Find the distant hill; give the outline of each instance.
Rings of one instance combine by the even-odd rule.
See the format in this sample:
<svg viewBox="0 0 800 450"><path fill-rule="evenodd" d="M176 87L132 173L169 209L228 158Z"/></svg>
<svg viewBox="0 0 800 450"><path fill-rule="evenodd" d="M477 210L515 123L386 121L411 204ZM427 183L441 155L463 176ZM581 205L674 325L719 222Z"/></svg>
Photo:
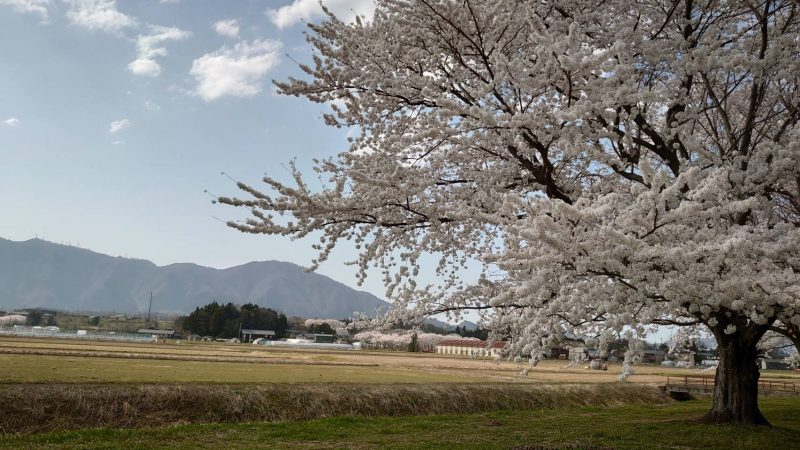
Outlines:
<svg viewBox="0 0 800 450"><path fill-rule="evenodd" d="M451 324L434 318L425 318L423 323L427 324L443 329L447 331L453 331L458 327L471 331L479 330L479 326L475 323L467 320L463 320L456 325Z"/></svg>
<svg viewBox="0 0 800 450"><path fill-rule="evenodd" d="M446 322L433 318L429 317L424 319L423 323L431 325L442 329L447 331L451 331L455 329L454 326Z"/></svg>
<svg viewBox="0 0 800 450"><path fill-rule="evenodd" d="M464 320L457 324L457 326L463 329L465 329L469 331L474 331L479 329L479 326L475 323L470 321Z"/></svg>
<svg viewBox="0 0 800 450"><path fill-rule="evenodd" d="M154 298L153 311L186 313L211 301L242 303L250 302L301 317L348 318L356 311L371 314L388 303L366 292L354 290L323 275L305 272L301 266L285 262L271 261L253 262L225 269L217 269L186 263L158 266L149 261L110 256L70 246L61 245L37 239L20 242L0 239L0 309L43 307L64 310L134 312L146 312L151 290Z"/></svg>

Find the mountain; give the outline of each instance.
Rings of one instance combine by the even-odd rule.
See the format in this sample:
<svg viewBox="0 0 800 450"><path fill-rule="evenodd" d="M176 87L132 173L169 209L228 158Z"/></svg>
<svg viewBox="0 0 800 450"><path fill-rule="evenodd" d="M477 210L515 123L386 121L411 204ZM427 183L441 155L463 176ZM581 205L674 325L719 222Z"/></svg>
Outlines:
<svg viewBox="0 0 800 450"><path fill-rule="evenodd" d="M151 292L153 292L153 311L186 313L211 301L242 303L250 302L281 311L290 316L330 318L348 318L356 311L371 314L388 303L366 292L354 290L323 275L305 272L302 267L287 262L271 261L253 262L225 269L217 269L186 263L158 266L147 260L114 257L79 248L57 244L37 239L20 242L0 239L0 309L43 307L62 310L85 311L146 312Z"/></svg>
<svg viewBox="0 0 800 450"><path fill-rule="evenodd" d="M464 320L457 324L457 326L463 329L465 329L469 331L474 331L478 329L480 327L475 323L470 321Z"/></svg>
<svg viewBox="0 0 800 450"><path fill-rule="evenodd" d="M454 326L446 322L433 318L424 318L423 323L430 325L449 331L455 330Z"/></svg>
<svg viewBox="0 0 800 450"><path fill-rule="evenodd" d="M451 324L434 318L427 318L423 320L423 323L431 325L436 327L441 328L447 331L454 331L458 327L465 329L469 331L474 331L479 329L479 326L475 323L467 320L463 320L456 325Z"/></svg>

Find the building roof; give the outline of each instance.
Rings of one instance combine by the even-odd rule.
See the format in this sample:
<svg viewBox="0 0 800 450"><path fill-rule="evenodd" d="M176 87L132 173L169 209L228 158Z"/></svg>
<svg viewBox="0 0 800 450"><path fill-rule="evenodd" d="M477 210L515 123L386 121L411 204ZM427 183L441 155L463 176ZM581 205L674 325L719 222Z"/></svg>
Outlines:
<svg viewBox="0 0 800 450"><path fill-rule="evenodd" d="M440 346L468 347L478 348L487 348L487 342L482 340L460 339L449 339L440 342L435 345ZM500 341L494 341L490 347L491 348L500 349L505 348L506 342Z"/></svg>
<svg viewBox="0 0 800 450"><path fill-rule="evenodd" d="M170 336L175 334L175 330L170 330L150 329L140 329L136 332L140 334L162 335Z"/></svg>
<svg viewBox="0 0 800 450"><path fill-rule="evenodd" d="M273 336L277 333L273 330L248 329L247 329L242 329L241 332L243 334L258 335Z"/></svg>
<svg viewBox="0 0 800 450"><path fill-rule="evenodd" d="M643 354L648 354L663 355L665 352L661 350L653 349L645 349L644 351L643 349Z"/></svg>

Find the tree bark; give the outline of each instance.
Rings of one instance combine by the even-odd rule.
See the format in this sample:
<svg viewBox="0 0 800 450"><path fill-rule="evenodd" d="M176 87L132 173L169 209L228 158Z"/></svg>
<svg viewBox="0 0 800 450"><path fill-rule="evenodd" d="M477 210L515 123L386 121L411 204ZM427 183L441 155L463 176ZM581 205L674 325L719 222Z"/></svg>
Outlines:
<svg viewBox="0 0 800 450"><path fill-rule="evenodd" d="M711 409L701 420L706 423L737 423L755 425L769 425L768 421L762 414L758 405L758 382L760 374L757 364L758 351L756 347L758 340L743 335L742 331L738 331L732 335L716 334L720 359L715 378L715 384Z"/></svg>

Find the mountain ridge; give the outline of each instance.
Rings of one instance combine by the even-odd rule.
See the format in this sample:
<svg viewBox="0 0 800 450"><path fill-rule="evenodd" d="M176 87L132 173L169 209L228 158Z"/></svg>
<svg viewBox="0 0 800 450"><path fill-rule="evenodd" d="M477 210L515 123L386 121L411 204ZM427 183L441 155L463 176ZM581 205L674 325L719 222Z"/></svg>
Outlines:
<svg viewBox="0 0 800 450"><path fill-rule="evenodd" d="M77 247L53 243L39 239L15 241L0 238L0 308L29 308L36 307L88 311L142 312L147 310L150 291L154 297L154 311L186 313L210 301L242 303L250 302L282 311L286 314L305 317L346 318L357 312L374 315L376 308L387 307L388 303L369 293L353 289L323 275L309 272L297 264L279 261L252 261L241 265L220 269L187 262L159 266L149 260L108 255Z"/></svg>

